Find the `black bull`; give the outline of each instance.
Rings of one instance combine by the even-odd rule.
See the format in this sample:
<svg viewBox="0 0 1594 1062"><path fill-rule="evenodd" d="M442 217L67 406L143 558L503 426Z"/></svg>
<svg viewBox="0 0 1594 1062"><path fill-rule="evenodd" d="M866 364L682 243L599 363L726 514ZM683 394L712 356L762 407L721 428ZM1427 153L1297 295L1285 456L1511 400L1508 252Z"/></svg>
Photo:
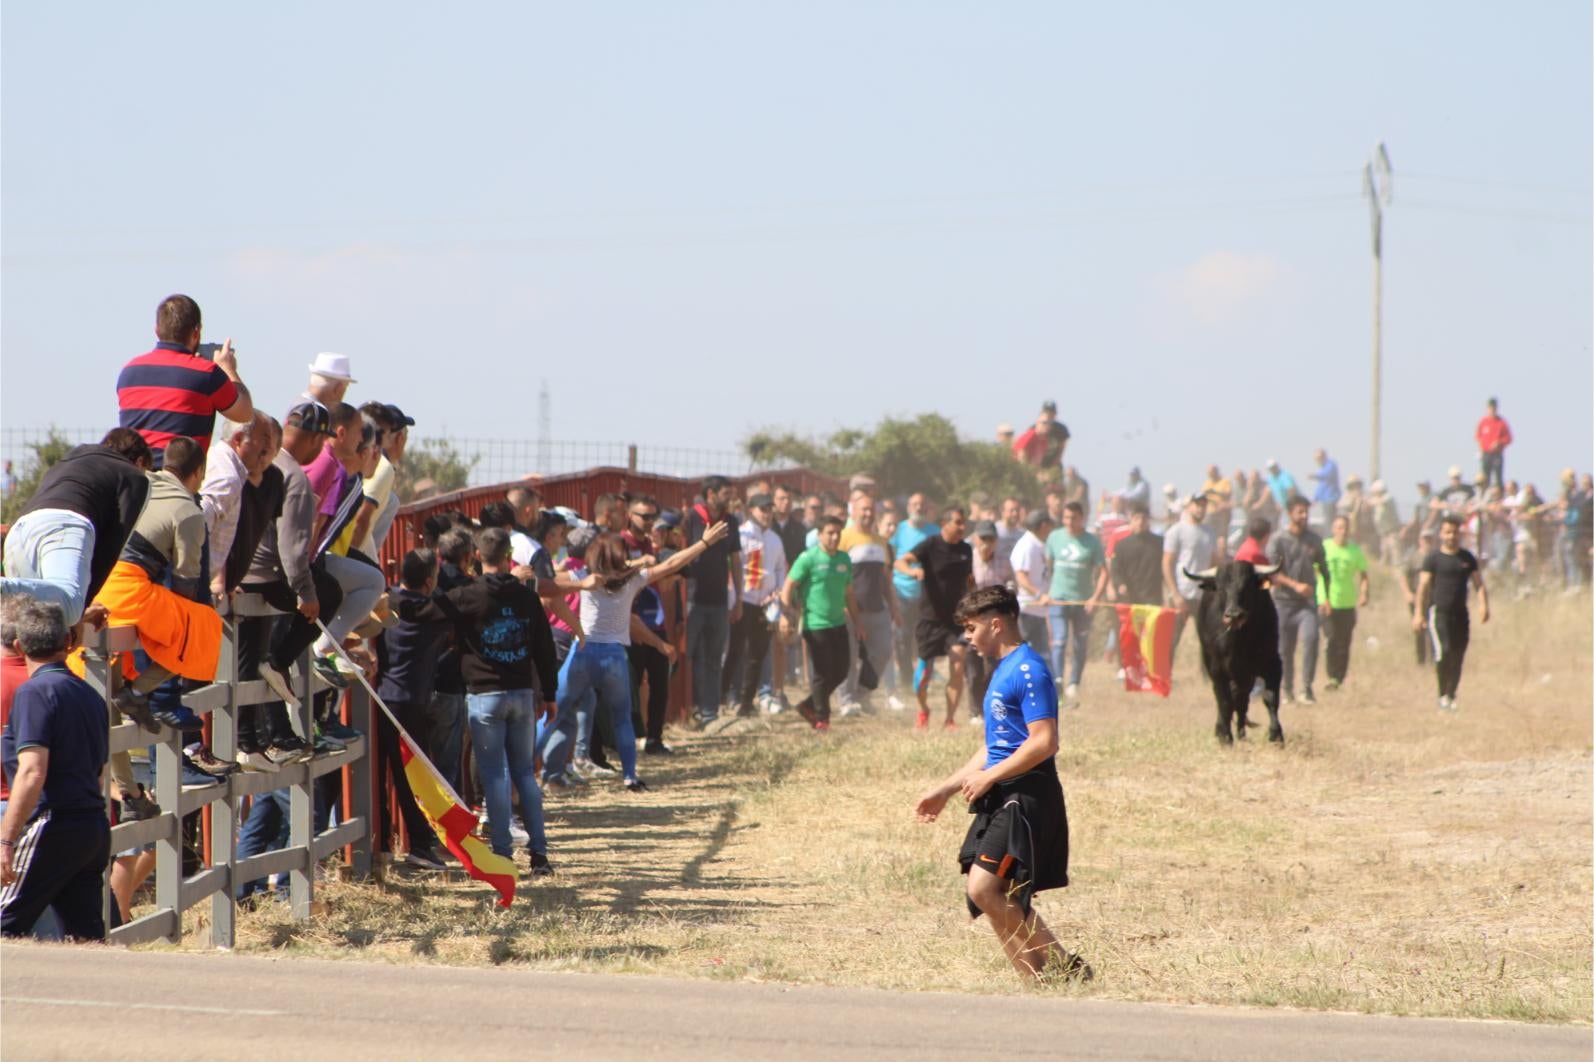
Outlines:
<svg viewBox="0 0 1594 1062"><path fill-rule="evenodd" d="M1255 681L1260 678L1265 686L1262 698L1270 718L1268 740L1281 743L1285 740L1278 716L1282 666L1278 648L1279 635L1277 613L1262 580L1278 571L1276 566L1255 567L1246 561L1231 561L1220 567L1197 573L1187 571L1183 574L1199 583L1202 589L1196 620L1204 668L1211 681L1218 708L1216 734L1221 743L1232 744L1231 721L1237 716L1237 737L1245 738L1248 703Z"/></svg>

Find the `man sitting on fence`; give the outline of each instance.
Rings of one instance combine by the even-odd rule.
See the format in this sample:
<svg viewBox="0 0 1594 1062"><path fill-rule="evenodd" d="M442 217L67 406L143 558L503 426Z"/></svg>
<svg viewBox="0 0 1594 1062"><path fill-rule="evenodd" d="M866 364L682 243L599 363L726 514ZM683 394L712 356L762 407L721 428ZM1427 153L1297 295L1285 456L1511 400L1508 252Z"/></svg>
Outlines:
<svg viewBox="0 0 1594 1062"><path fill-rule="evenodd" d="M71 645L70 631L59 605L35 602L22 608L16 618L16 649L25 656L29 679L18 691L0 745L11 796L0 824L0 935L26 936L46 907L54 907L67 938L102 941L107 933L102 913L103 876L110 857L110 829L100 785L108 748L108 720L105 702L93 688L70 672L64 662Z"/></svg>

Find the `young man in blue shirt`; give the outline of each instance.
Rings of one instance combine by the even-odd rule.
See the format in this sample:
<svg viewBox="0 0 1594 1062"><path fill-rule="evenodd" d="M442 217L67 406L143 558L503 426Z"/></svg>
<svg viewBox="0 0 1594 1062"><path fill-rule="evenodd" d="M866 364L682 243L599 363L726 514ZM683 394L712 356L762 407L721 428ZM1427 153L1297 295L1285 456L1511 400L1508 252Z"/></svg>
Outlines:
<svg viewBox="0 0 1594 1062"><path fill-rule="evenodd" d="M933 822L952 796L961 792L975 816L958 857L967 878L967 905L972 916L987 915L1014 969L1037 978L1049 970L1087 980L1093 972L1078 956L1063 950L1031 904L1034 892L1067 886L1068 830L1064 797L1056 769L1058 706L1055 687L1044 657L1023 640L1019 621L1020 609L1016 596L1003 585L977 589L960 600L956 616L974 650L995 664L984 702L985 743L962 767L920 797L915 810L919 822Z"/></svg>

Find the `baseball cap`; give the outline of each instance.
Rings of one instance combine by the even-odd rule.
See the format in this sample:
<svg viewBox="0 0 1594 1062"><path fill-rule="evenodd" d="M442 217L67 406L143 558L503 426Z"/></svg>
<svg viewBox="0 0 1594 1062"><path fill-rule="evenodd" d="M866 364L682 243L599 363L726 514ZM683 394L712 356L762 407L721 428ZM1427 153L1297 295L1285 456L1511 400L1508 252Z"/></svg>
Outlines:
<svg viewBox="0 0 1594 1062"><path fill-rule="evenodd" d="M665 510L660 515L656 522L656 526L673 529L679 526L681 522L681 515L679 511L675 510Z"/></svg>
<svg viewBox="0 0 1594 1062"><path fill-rule="evenodd" d="M1057 403L1053 400L1046 400L1041 407L1042 412L1053 414L1057 414Z"/></svg>
<svg viewBox="0 0 1594 1062"><path fill-rule="evenodd" d="M395 404L386 403L385 407L388 417L395 429L403 428L416 425L416 421Z"/></svg>
<svg viewBox="0 0 1594 1062"><path fill-rule="evenodd" d="M1265 463L1265 467L1276 470L1280 466L1275 458L1269 458Z"/></svg>
<svg viewBox="0 0 1594 1062"><path fill-rule="evenodd" d="M766 493L757 493L748 498L747 502L748 508L768 508L772 507L773 503L771 495Z"/></svg>
<svg viewBox="0 0 1594 1062"><path fill-rule="evenodd" d="M975 537L988 538L995 538L999 537L995 523L989 520L981 520L974 523L972 532Z"/></svg>
<svg viewBox="0 0 1594 1062"><path fill-rule="evenodd" d="M1028 514L1024 522L1026 528L1030 531L1038 531L1041 527L1054 522L1045 509L1036 509Z"/></svg>
<svg viewBox="0 0 1594 1062"><path fill-rule="evenodd" d="M1462 470L1459 465L1451 465L1447 473L1452 478L1462 476Z"/></svg>
<svg viewBox="0 0 1594 1062"><path fill-rule="evenodd" d="M331 415L327 407L313 400L299 403L290 409L284 421L284 425L315 434L327 435L331 434Z"/></svg>

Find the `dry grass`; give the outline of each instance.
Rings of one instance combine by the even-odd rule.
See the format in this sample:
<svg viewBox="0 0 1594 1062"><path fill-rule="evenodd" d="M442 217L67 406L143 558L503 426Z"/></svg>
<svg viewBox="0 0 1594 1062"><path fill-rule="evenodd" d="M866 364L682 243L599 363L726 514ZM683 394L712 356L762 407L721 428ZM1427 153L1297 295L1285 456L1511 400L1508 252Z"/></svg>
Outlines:
<svg viewBox="0 0 1594 1062"><path fill-rule="evenodd" d="M1488 627L1476 626L1458 716L1437 715L1430 672L1413 666L1404 614L1391 603L1364 614L1347 689L1283 714L1289 745L1220 749L1212 737L1213 705L1188 645L1168 700L1116 691L1103 664L1089 666L1084 709L1066 714L1060 764L1071 812L1073 885L1037 901L1060 938L1093 962L1095 982L1033 989L1108 997L1547 1021L1589 1021L1591 1006L1591 756L1589 600L1585 597L1504 606ZM827 740L783 720L739 734L680 740L681 756L648 774L658 791L634 800L610 787L549 803L557 878L524 888L512 911L495 912L483 886L393 873L386 885L328 885L326 916L303 926L270 909L241 916L240 948L397 962L497 963L899 988L1013 992L1016 984L985 926L968 924L953 856L967 820L952 809L933 827L914 825L909 812L916 793L966 756L979 731L916 738L905 715L842 721Z"/></svg>

